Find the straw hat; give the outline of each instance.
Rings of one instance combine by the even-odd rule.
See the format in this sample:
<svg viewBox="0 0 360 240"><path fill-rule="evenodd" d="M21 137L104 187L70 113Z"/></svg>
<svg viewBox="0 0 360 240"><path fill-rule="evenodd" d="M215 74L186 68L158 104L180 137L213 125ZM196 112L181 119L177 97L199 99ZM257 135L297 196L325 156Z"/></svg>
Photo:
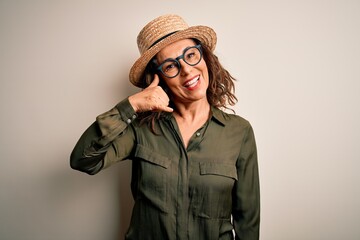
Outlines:
<svg viewBox="0 0 360 240"><path fill-rule="evenodd" d="M187 23L178 15L168 14L169 15L164 15L157 18L148 23L140 32L137 38L138 49L141 55L139 59L134 64L130 70L129 77L131 83L138 87L144 87L144 83L141 82L141 77L148 63L161 49L168 45L181 39L194 38L200 41L204 45L206 45L212 52L215 48L217 39L215 31L209 27L205 26L193 26L189 27Z"/></svg>

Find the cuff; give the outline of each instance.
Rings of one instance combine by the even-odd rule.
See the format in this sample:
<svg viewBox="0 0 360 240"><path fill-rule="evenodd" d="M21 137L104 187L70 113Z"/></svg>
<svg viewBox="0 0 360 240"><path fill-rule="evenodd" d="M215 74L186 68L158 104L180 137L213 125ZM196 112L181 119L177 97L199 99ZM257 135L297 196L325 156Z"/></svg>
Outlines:
<svg viewBox="0 0 360 240"><path fill-rule="evenodd" d="M120 114L122 120L128 124L128 125L132 123L137 117L137 115L135 111L129 101L127 97L126 99L125 99L116 105L116 107Z"/></svg>

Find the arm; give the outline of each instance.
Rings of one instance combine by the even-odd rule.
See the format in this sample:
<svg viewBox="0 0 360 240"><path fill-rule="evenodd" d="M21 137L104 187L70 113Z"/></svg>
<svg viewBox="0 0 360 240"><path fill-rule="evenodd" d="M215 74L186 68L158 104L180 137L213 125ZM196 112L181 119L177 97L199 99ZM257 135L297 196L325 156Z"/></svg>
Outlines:
<svg viewBox="0 0 360 240"><path fill-rule="evenodd" d="M142 91L133 95L119 103L116 107L107 112L97 117L96 122L91 125L84 133L79 140L71 154L70 160L70 164L72 168L92 175L97 173L102 169L129 157L134 146L135 142L135 135L134 128L130 127L133 120L136 120L136 112L157 111L162 111L173 112L172 108L168 107L169 99L167 95L159 85L159 77L155 75L153 82L146 88Z"/></svg>
<svg viewBox="0 0 360 240"><path fill-rule="evenodd" d="M260 195L259 180L257 156L256 144L252 127L250 125L245 135L240 154L237 162L238 180L234 188L233 199L233 217L236 240L259 240L260 208Z"/></svg>
<svg viewBox="0 0 360 240"><path fill-rule="evenodd" d="M136 117L136 114L128 99L125 99L112 109L98 116L96 120L83 134L75 146L70 157L70 165L73 169L81 171L92 175L97 173L102 169L118 161L125 159L129 156L134 145L135 138L133 129L129 126Z"/></svg>

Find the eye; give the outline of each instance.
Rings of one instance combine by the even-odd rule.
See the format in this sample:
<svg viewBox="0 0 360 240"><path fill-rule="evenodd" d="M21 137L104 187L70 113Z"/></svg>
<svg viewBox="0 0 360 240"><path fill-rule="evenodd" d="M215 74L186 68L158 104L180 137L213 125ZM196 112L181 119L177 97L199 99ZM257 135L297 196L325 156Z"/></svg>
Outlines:
<svg viewBox="0 0 360 240"><path fill-rule="evenodd" d="M172 71L173 70L177 67L175 63L176 62L167 62L169 63L165 63L163 67L163 71L166 72Z"/></svg>
<svg viewBox="0 0 360 240"><path fill-rule="evenodd" d="M199 57L199 52L197 48L192 47L192 48L187 49L185 53L185 57L184 57L186 61L190 62L197 61L196 59L200 58Z"/></svg>
<svg viewBox="0 0 360 240"><path fill-rule="evenodd" d="M186 56L187 59L193 58L196 54L196 53L192 51L193 52L188 53Z"/></svg>

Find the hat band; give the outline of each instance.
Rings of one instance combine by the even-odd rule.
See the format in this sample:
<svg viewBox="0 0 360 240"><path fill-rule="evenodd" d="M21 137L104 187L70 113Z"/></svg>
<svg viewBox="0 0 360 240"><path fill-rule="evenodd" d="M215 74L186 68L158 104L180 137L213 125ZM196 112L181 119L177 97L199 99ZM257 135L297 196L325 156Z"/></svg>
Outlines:
<svg viewBox="0 0 360 240"><path fill-rule="evenodd" d="M160 38L153 43L148 49L148 50L152 47L158 43L162 40L179 31L175 31L173 32L172 32Z"/></svg>

